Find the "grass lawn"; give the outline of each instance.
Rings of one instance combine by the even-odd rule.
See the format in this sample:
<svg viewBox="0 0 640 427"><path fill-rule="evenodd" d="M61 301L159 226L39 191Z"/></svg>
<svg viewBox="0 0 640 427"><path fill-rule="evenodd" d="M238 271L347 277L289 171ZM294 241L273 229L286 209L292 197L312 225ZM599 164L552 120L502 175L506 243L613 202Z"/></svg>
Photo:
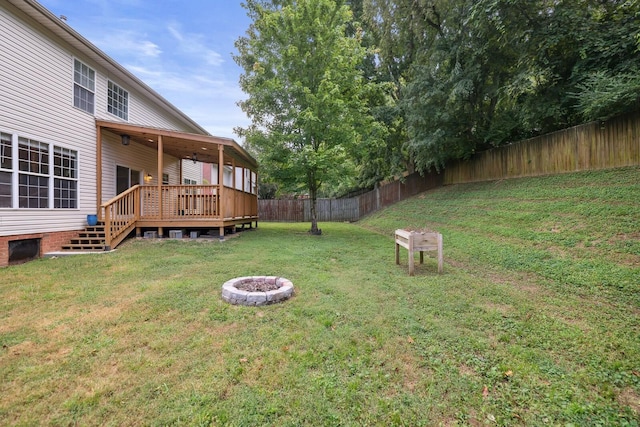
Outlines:
<svg viewBox="0 0 640 427"><path fill-rule="evenodd" d="M225 241L128 240L115 253L40 260L0 270L0 425L217 425L249 426L462 425L640 425L640 168L618 170L452 186L424 193L355 224L322 223L323 236L308 236L309 224L266 224ZM220 287L227 279L247 275L279 275L293 281L297 294L285 303L262 307L231 306L220 299ZM444 234L445 273L438 276L436 261L430 256L412 278L407 275L406 250L401 251L402 266L394 263L393 230L407 227L428 227Z"/></svg>

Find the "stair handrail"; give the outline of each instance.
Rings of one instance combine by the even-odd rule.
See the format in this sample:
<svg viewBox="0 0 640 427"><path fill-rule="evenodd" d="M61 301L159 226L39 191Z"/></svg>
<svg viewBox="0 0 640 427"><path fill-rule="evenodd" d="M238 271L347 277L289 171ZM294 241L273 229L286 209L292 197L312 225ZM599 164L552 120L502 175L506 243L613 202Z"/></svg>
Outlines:
<svg viewBox="0 0 640 427"><path fill-rule="evenodd" d="M101 205L102 218L104 218L105 236L105 250L109 250L116 247L133 229L136 223L140 218L141 207L140 189L141 185L135 185L106 202Z"/></svg>

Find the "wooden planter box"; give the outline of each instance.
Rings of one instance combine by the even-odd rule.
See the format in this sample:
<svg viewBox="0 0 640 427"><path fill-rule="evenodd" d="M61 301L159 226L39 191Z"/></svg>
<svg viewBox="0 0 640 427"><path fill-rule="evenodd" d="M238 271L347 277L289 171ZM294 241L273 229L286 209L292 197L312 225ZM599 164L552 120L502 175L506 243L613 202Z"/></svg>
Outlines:
<svg viewBox="0 0 640 427"><path fill-rule="evenodd" d="M421 232L399 229L395 231L395 252L396 264L400 263L399 257L400 245L408 250L409 270L409 275L414 276L414 253L419 251L420 255L420 264L423 264L424 260L423 253L426 251L437 251L438 263L438 273L443 273L443 245L442 234L435 232Z"/></svg>

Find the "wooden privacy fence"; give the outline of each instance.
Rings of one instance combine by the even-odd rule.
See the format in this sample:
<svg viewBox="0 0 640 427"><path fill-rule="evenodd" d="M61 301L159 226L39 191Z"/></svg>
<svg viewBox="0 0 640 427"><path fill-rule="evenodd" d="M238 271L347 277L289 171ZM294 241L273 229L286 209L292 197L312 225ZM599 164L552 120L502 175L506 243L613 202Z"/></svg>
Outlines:
<svg viewBox="0 0 640 427"><path fill-rule="evenodd" d="M259 217L261 221L300 222L307 222L311 221L311 216L310 211L311 203L310 199L281 200L279 199L263 199L258 201L259 207ZM339 221L355 221L359 219L359 210L357 198L341 199L324 199L317 199L317 213L318 221L326 222Z"/></svg>
<svg viewBox="0 0 640 427"><path fill-rule="evenodd" d="M530 176L543 175L640 165L640 111L603 122L593 122L479 153L469 160L453 162L446 167L442 174L409 175L403 180L384 184L374 190L354 198L342 199L317 199L318 221L355 221L368 214L425 191L444 185ZM259 200L259 218L265 221L310 222L310 200Z"/></svg>
<svg viewBox="0 0 640 427"><path fill-rule="evenodd" d="M592 122L479 153L470 159L449 164L444 171L444 185L529 176L554 174L588 170L615 168L640 164L640 111L603 122Z"/></svg>
<svg viewBox="0 0 640 427"><path fill-rule="evenodd" d="M421 176L416 173L405 177L404 181L394 181L383 185L367 193L353 198L335 199L317 199L317 220L323 222L356 221L368 214L425 191L442 185L442 176L436 174ZM310 207L312 202L308 199L259 199L258 204L259 217L261 221L294 222L307 222L311 221Z"/></svg>

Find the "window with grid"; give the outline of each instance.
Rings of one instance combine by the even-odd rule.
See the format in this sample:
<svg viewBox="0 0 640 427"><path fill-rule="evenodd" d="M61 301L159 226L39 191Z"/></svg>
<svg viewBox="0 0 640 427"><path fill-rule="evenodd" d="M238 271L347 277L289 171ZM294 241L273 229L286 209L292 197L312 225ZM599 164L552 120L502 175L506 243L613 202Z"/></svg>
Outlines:
<svg viewBox="0 0 640 427"><path fill-rule="evenodd" d="M51 207L62 209L74 209L78 207L78 170L77 151L51 145L53 152L51 152L49 144L23 137L17 137L17 169L13 169L14 156L13 135L0 132L0 208L9 208L16 207L13 203L13 197L17 192L18 208L37 209L45 209ZM14 173L17 173L17 187L14 181Z"/></svg>
<svg viewBox="0 0 640 427"><path fill-rule="evenodd" d="M77 208L77 169L77 153L76 151L54 146L53 160L54 178L54 208L71 209Z"/></svg>
<svg viewBox="0 0 640 427"><path fill-rule="evenodd" d="M48 208L48 177L43 177L20 174L19 177L19 208Z"/></svg>
<svg viewBox="0 0 640 427"><path fill-rule="evenodd" d="M117 116L125 120L128 120L128 92L114 83L110 81L108 83L108 112Z"/></svg>
<svg viewBox="0 0 640 427"><path fill-rule="evenodd" d="M12 206L12 158L12 135L0 132L0 208L11 208Z"/></svg>
<svg viewBox="0 0 640 427"><path fill-rule="evenodd" d="M49 208L48 188L49 178L49 148L47 144L21 137L18 144L18 167L19 173L18 182L18 199L20 208Z"/></svg>
<svg viewBox="0 0 640 427"><path fill-rule="evenodd" d="M258 189L257 182L257 175L252 170L251 175L251 181L252 185L251 192L253 194L257 194Z"/></svg>
<svg viewBox="0 0 640 427"><path fill-rule="evenodd" d="M94 114L95 80L95 71L83 63L76 59L74 61L74 106L83 110L91 114Z"/></svg>

